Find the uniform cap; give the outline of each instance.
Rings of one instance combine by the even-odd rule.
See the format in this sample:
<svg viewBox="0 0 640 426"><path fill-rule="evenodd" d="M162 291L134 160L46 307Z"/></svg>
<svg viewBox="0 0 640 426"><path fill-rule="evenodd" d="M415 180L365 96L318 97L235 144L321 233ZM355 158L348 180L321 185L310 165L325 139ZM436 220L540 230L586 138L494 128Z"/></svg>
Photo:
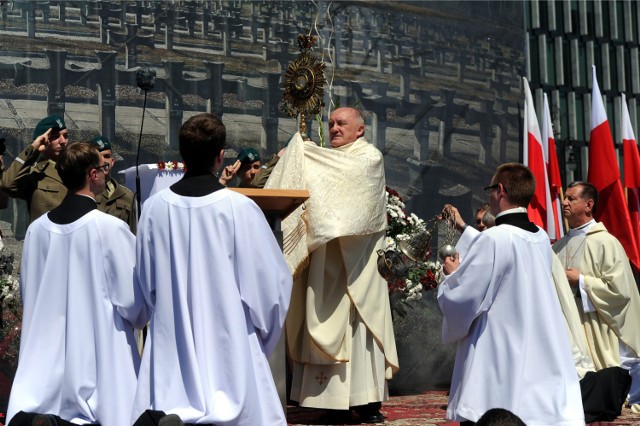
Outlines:
<svg viewBox="0 0 640 426"><path fill-rule="evenodd" d="M110 141L105 137L101 135L100 135L91 140L91 144L95 145L98 149L99 153L105 150L110 150L112 149Z"/></svg>
<svg viewBox="0 0 640 426"><path fill-rule="evenodd" d="M48 116L40 121L36 126L34 130L34 139L40 136L50 129L57 129L61 130L66 129L66 126L63 118L56 114Z"/></svg>
<svg viewBox="0 0 640 426"><path fill-rule="evenodd" d="M250 164L257 161L260 161L260 156L257 150L250 148L245 148L240 151L237 158L241 163L243 165Z"/></svg>

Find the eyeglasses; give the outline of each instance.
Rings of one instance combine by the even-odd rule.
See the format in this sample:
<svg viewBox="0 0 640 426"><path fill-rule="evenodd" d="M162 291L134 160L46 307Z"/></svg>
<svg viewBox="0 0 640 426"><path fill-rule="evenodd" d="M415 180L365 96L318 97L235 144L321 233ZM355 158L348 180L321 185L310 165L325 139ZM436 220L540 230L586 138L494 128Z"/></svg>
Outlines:
<svg viewBox="0 0 640 426"><path fill-rule="evenodd" d="M501 184L500 183L496 183L496 184L488 186L482 189L488 194L492 193L490 192L497 189L498 189ZM508 191L504 186L504 185L502 186L505 193L509 192Z"/></svg>
<svg viewBox="0 0 640 426"><path fill-rule="evenodd" d="M110 167L109 163L106 163L102 165L95 168L96 170L100 170L101 169L106 173L108 170L109 172Z"/></svg>

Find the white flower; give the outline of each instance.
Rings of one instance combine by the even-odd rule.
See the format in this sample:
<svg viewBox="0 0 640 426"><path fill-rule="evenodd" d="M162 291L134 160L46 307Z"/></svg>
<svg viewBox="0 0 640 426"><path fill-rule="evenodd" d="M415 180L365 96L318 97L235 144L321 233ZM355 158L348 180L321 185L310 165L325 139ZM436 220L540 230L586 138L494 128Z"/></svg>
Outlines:
<svg viewBox="0 0 640 426"><path fill-rule="evenodd" d="M396 248L396 244L395 240L391 237L386 237L385 240L385 250L393 250Z"/></svg>
<svg viewBox="0 0 640 426"><path fill-rule="evenodd" d="M174 169L174 163L170 161L165 163L165 170L170 171Z"/></svg>

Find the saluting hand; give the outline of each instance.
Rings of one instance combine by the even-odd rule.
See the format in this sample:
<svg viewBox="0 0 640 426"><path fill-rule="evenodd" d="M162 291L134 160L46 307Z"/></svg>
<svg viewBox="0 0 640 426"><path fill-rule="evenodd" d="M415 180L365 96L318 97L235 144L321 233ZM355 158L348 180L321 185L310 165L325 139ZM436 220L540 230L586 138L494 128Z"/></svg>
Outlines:
<svg viewBox="0 0 640 426"><path fill-rule="evenodd" d="M32 142L32 146L41 152L45 152L46 147L50 144L49 137L52 131L52 128L49 128L46 132L39 136Z"/></svg>
<svg viewBox="0 0 640 426"><path fill-rule="evenodd" d="M241 165L240 159L236 161L233 165L226 166L223 170L220 176L219 181L220 185L226 186L236 174L239 169Z"/></svg>

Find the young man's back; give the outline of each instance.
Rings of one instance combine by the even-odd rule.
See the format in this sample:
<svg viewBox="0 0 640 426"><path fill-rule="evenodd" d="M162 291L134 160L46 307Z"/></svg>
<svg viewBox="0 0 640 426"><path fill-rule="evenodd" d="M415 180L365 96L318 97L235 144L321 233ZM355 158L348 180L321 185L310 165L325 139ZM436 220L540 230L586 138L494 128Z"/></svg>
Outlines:
<svg viewBox="0 0 640 426"><path fill-rule="evenodd" d="M136 276L148 301L155 308L143 356L132 422L147 409L160 410L168 414L177 414L186 423L206 423L220 425L286 424L267 359L279 339L288 307L291 288L291 275L263 213L253 201L228 189L221 189L202 196L180 196L169 188L157 194L145 202L138 228Z"/></svg>
<svg viewBox="0 0 640 426"><path fill-rule="evenodd" d="M12 389L7 419L11 419L18 411L54 414L65 420L77 423L100 423L105 426L119 426L128 424L136 382L136 373L140 360L135 343L132 326L143 327L148 317L147 308L133 284L135 237L130 233L125 223L94 209L71 223L59 224L52 222L47 215L40 217L29 227L25 240L20 274L23 318L19 364Z"/></svg>

